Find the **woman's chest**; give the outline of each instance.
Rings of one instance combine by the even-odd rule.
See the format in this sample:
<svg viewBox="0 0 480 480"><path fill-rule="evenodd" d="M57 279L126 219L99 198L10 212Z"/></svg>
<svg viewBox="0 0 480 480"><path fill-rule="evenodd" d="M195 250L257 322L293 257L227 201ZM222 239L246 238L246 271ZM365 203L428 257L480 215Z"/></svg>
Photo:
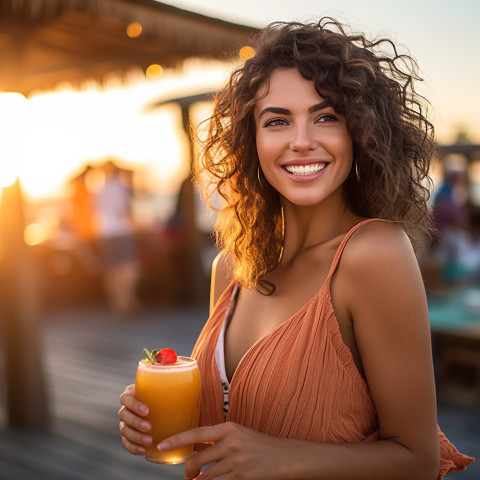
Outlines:
<svg viewBox="0 0 480 480"><path fill-rule="evenodd" d="M318 295L328 275L329 259L325 262L316 262L312 268L284 270L281 274L273 275L269 278L275 287L274 294L266 295L254 289L248 290L240 290L230 316L225 320L227 323L225 331L225 360L227 375L231 378L239 362L252 346L269 335L281 326L288 326L288 322Z"/></svg>
<svg viewBox="0 0 480 480"><path fill-rule="evenodd" d="M272 435L294 438L302 438L323 441L343 441L342 437L338 435L338 422L343 425L350 421L352 414L359 418L368 418L367 424L361 426L360 431L353 424L347 429L360 435L354 439L360 440L375 422L370 398L364 382L356 370L349 351L343 342L328 298L321 293L296 314L263 337L247 350L234 370L230 372L229 410L227 419Z"/></svg>
<svg viewBox="0 0 480 480"><path fill-rule="evenodd" d="M276 289L272 295L265 295L254 289L250 290L240 290L232 306L229 317L225 319L226 324L224 340L224 351L226 372L229 379L231 379L240 361L251 348L260 341L268 337L280 327L288 327L290 322L304 310L314 301L327 304L328 308L332 309L334 326L338 329L343 341L352 352L357 363L356 348L351 320L342 305L342 297L341 292L336 292L335 299L335 307L338 307L339 315L335 315L334 308L330 299L330 293L329 268L331 259L327 257L327 261L311 261L310 268L291 272L281 277L277 276L274 282ZM334 283L339 286L339 281Z"/></svg>

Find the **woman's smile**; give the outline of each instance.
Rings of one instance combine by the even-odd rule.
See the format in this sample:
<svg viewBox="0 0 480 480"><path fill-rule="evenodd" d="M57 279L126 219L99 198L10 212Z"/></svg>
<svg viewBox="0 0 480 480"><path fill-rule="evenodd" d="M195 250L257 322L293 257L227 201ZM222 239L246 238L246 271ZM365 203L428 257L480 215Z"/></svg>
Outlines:
<svg viewBox="0 0 480 480"><path fill-rule="evenodd" d="M312 182L319 178L325 171L329 163L323 162L313 162L315 163L297 164L291 163L283 166L287 174L291 180L301 183L305 183Z"/></svg>

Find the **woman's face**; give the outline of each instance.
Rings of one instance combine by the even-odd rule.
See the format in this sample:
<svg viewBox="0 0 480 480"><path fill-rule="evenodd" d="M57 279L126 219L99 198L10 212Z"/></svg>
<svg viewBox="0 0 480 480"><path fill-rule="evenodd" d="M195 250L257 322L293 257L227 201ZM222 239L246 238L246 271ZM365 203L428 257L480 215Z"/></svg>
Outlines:
<svg viewBox="0 0 480 480"><path fill-rule="evenodd" d="M299 206L316 205L332 195L342 196L341 188L352 168L353 151L352 140L347 130L345 117L336 113L326 100L316 92L313 82L307 80L295 69L277 69L272 73L266 95L257 102L254 112L256 124L256 144L261 168L267 180L287 201ZM264 94L267 86L259 91L260 97Z"/></svg>

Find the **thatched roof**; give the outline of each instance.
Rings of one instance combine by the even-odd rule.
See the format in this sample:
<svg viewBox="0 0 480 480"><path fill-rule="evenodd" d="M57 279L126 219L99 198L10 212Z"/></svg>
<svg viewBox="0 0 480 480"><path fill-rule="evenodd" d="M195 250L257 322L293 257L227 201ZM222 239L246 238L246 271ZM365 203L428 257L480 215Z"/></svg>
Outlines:
<svg viewBox="0 0 480 480"><path fill-rule="evenodd" d="M124 71L136 65L144 69L153 62L171 68L186 58L195 56L215 58L225 58L247 43L249 34L253 32L254 28L231 23L186 11L151 0L0 0L0 91L15 91L25 94L38 89L50 89L65 81L76 83L89 78L101 80L108 74ZM137 38L128 38L126 28L132 21L142 25L142 34Z"/></svg>

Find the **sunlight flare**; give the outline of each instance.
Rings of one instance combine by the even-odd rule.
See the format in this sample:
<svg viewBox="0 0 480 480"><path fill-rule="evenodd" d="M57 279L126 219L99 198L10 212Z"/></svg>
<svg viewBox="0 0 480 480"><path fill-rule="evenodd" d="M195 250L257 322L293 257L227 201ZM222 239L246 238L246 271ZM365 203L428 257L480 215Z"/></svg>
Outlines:
<svg viewBox="0 0 480 480"><path fill-rule="evenodd" d="M18 93L0 93L0 130L2 133L2 140L0 144L0 188L7 187L13 184L16 180L19 174L22 160L20 152L22 143L26 140L23 136L22 122L25 114L28 102L24 96Z"/></svg>

